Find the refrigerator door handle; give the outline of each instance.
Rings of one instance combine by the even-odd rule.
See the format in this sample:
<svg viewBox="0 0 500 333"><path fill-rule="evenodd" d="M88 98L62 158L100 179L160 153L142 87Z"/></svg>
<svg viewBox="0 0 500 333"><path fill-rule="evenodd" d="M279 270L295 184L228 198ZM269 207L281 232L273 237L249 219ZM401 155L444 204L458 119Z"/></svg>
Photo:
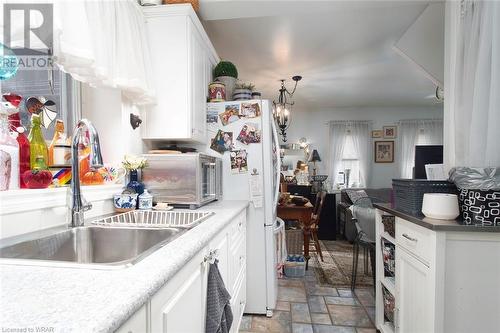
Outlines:
<svg viewBox="0 0 500 333"><path fill-rule="evenodd" d="M272 119L272 129L275 143L276 147L276 154L277 154L276 158L277 162L276 166L277 168L276 172L277 170L276 176L277 174L275 193L273 205L273 207L276 207L278 203L279 199L280 185L280 178L281 174L280 172L281 168L280 153L280 149L279 140L275 123L274 119Z"/></svg>

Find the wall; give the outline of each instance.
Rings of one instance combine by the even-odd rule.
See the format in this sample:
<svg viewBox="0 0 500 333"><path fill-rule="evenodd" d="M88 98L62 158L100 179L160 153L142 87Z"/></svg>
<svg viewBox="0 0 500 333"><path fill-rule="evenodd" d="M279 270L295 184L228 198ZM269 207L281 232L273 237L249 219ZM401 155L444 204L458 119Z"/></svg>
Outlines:
<svg viewBox="0 0 500 333"><path fill-rule="evenodd" d="M140 128L133 130L130 124L130 113L139 114L139 110L123 99L120 90L111 88L94 88L82 83L82 117L87 118L92 122L97 129L99 134L103 158L106 163L110 163L119 164L125 154L133 154L138 155L142 154L144 149L140 133Z"/></svg>
<svg viewBox="0 0 500 333"><path fill-rule="evenodd" d="M323 162L317 163L318 174L328 174L329 146L329 132L327 122L331 120L373 120L373 129L382 129L383 126L395 125L399 120L406 119L434 119L443 117L442 105L435 107L362 107L338 108L329 110L317 111L306 111L294 108L292 112L292 122L290 127L287 132L288 138L288 143L298 142L301 137L305 137L311 145L311 149L317 149ZM396 141L395 146L395 163L376 163L372 162L372 180L370 186L376 188L387 187L391 187L391 180L398 176L398 167L397 163L398 159Z"/></svg>

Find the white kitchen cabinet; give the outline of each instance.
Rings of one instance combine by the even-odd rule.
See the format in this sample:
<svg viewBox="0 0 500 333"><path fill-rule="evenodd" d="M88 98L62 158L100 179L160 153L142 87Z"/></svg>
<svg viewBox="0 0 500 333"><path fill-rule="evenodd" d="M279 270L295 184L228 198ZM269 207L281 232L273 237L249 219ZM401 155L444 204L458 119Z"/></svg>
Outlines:
<svg viewBox="0 0 500 333"><path fill-rule="evenodd" d="M396 303L397 310L396 329L397 332L413 333L434 332L434 297L433 279L431 269L413 255L408 252L401 247L397 247L396 252L396 287L398 297Z"/></svg>
<svg viewBox="0 0 500 333"><path fill-rule="evenodd" d="M152 69L152 80L156 92L157 104L143 111L142 138L148 141L177 141L206 142L206 103L208 92L208 85L212 79L212 71L219 59L209 39L193 9L189 4L144 7L143 11L146 18L147 34L150 49Z"/></svg>
<svg viewBox="0 0 500 333"><path fill-rule="evenodd" d="M500 312L500 290L497 285L500 278L500 232L478 232L479 228L473 226L466 228L449 221L440 221L425 219L417 223L399 217L395 217L395 237L391 237L384 229L381 216L388 213L379 208L376 221L376 326L382 333L426 333L491 332L498 331L500 320L498 316ZM395 245L395 279L385 278L381 244L382 239ZM383 286L393 294L395 301L394 326L384 319ZM421 224L432 223L429 229Z"/></svg>
<svg viewBox="0 0 500 333"><path fill-rule="evenodd" d="M147 314L136 314L120 328L120 333L136 332L171 333L196 333L203 332L205 328L207 281L209 265L206 260L210 253L215 253L218 260L218 267L227 289L231 295L231 306L233 314L233 324L230 332L237 332L246 305L246 264L244 260L244 254L246 247L246 211L242 211L233 221L221 231L201 250L164 286L155 294L145 306L148 310ZM132 321L132 318L141 318L141 325L138 319ZM148 326L148 330L138 330Z"/></svg>
<svg viewBox="0 0 500 333"><path fill-rule="evenodd" d="M201 251L176 274L173 279L156 294L151 298L151 332L174 332L197 333L204 331L205 324L206 288L207 266L204 261L205 251Z"/></svg>

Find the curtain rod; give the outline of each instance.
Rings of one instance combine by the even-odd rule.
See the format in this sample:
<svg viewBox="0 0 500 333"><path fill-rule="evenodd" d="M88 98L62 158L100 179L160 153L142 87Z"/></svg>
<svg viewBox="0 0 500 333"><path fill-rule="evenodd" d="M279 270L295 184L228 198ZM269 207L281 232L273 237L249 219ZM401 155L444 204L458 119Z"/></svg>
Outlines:
<svg viewBox="0 0 500 333"><path fill-rule="evenodd" d="M397 123L406 122L413 122L430 121L443 121L443 119L441 118L430 118L426 119L402 119L397 122Z"/></svg>
<svg viewBox="0 0 500 333"><path fill-rule="evenodd" d="M373 124L373 121L371 120L331 120L324 123L324 124L328 125L333 124L347 124L360 123Z"/></svg>

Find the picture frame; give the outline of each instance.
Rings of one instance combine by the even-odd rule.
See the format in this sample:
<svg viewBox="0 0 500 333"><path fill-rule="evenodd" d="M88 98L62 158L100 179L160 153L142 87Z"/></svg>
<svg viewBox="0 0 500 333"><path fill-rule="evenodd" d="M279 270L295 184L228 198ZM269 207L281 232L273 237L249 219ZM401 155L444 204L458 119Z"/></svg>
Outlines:
<svg viewBox="0 0 500 333"><path fill-rule="evenodd" d="M393 163L394 161L394 141L375 141L374 146L374 155L375 163Z"/></svg>
<svg viewBox="0 0 500 333"><path fill-rule="evenodd" d="M383 130L372 130L371 135L372 138L382 138L383 136Z"/></svg>
<svg viewBox="0 0 500 333"><path fill-rule="evenodd" d="M384 126L383 129L383 138L386 139L395 139L397 136L397 126Z"/></svg>

